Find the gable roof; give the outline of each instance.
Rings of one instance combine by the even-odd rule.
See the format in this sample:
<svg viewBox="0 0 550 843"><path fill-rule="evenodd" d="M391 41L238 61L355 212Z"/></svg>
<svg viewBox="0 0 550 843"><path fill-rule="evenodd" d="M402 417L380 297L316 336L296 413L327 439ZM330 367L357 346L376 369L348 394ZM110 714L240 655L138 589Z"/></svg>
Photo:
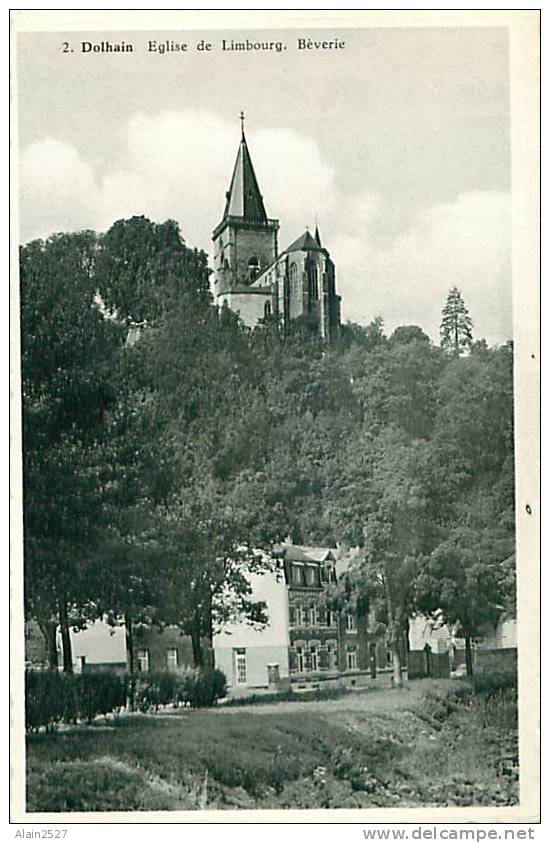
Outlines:
<svg viewBox="0 0 550 843"><path fill-rule="evenodd" d="M308 230L306 231L284 251L289 252L304 250L323 251L321 246Z"/></svg>
<svg viewBox="0 0 550 843"><path fill-rule="evenodd" d="M285 559L289 561L302 562L323 562L329 559L334 559L333 553L331 549L326 547L308 546L301 546L287 543L283 543L273 548L276 552L284 554Z"/></svg>

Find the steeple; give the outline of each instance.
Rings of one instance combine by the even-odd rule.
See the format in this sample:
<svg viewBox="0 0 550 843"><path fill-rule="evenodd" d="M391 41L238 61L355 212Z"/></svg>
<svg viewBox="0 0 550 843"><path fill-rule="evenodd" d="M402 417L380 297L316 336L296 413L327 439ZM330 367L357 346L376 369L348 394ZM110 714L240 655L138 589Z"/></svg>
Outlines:
<svg viewBox="0 0 550 843"><path fill-rule="evenodd" d="M319 247L322 247L321 239L319 231L317 214L316 217L315 223L316 221L315 230L315 234L314 236L317 243Z"/></svg>
<svg viewBox="0 0 550 843"><path fill-rule="evenodd" d="M242 111L240 116L241 124L241 140L229 190L226 195L226 203L224 211L223 220L229 217L236 217L246 222L267 223L267 216L247 145L244 130L244 115Z"/></svg>

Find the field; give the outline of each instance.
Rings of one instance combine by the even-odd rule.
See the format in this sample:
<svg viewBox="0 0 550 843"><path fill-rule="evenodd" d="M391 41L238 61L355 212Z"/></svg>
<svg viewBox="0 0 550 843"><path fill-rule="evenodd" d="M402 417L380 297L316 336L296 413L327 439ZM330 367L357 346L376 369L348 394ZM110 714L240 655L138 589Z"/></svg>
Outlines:
<svg viewBox="0 0 550 843"><path fill-rule="evenodd" d="M90 727L74 727L51 734L31 735L27 742L27 810L32 811L120 811L205 809L403 807L458 805L508 805L517 803L517 708L514 688L507 687L491 694L473 693L467 683L457 680L417 680L402 689L383 688L356 692L331 700L269 703L194 711L183 709L169 710L152 715L130 714L98 721Z"/></svg>

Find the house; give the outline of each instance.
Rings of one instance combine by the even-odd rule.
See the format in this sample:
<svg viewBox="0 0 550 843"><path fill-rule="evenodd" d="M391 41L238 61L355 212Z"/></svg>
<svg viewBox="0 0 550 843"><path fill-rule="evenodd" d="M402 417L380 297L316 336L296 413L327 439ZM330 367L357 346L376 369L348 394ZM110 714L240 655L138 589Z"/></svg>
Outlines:
<svg viewBox="0 0 550 843"><path fill-rule="evenodd" d="M409 620L409 652L408 656L410 677L423 674L426 670L426 652L429 647L430 659L434 667L433 676L447 662L447 671L460 670L465 669L465 642L463 638L455 634L455 630L437 618L429 618L423 615L417 615ZM472 640L473 665L479 669L506 669L515 670L517 665L517 625L515 619L503 614L494 629L489 631L483 636Z"/></svg>
<svg viewBox="0 0 550 843"><path fill-rule="evenodd" d="M346 562L337 552L329 548L283 544L274 548L275 568L270 573L251 575L252 600L265 600L269 624L263 628L253 628L243 620L225 625L214 637L213 644L215 665L225 672L230 689L234 690L255 688L306 687L316 684L338 681L353 685L362 683L371 667L372 643L368 633L368 618L350 609L336 610L330 602L339 579L345 570Z"/></svg>
<svg viewBox="0 0 550 843"><path fill-rule="evenodd" d="M313 236L307 228L292 244L280 252L278 246L279 220L268 218L253 166L242 124L241 139L222 218L212 233L214 252L214 286L216 303L222 309L228 307L240 316L250 328L266 317L273 317L285 330L293 320L301 319L314 327L322 338L328 342L337 337L340 329L340 299L335 290L335 268L327 249L322 245L318 227Z"/></svg>

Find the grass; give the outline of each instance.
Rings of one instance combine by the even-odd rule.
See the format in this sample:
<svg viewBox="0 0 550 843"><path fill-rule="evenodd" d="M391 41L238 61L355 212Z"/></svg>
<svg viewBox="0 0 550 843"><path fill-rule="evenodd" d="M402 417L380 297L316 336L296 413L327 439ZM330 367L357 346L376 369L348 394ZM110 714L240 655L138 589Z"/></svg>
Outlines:
<svg viewBox="0 0 550 843"><path fill-rule="evenodd" d="M510 804L517 800L517 772L514 737L516 704L512 689L500 686L485 694L474 694L470 684L456 680L419 680L402 689L382 689L363 694L351 693L324 700L263 701L260 705L243 704L202 711L179 710L171 714L121 716L105 725L69 729L54 735L31 735L28 740L27 798L29 811L168 810L198 808L245 808L406 806L454 804Z"/></svg>

